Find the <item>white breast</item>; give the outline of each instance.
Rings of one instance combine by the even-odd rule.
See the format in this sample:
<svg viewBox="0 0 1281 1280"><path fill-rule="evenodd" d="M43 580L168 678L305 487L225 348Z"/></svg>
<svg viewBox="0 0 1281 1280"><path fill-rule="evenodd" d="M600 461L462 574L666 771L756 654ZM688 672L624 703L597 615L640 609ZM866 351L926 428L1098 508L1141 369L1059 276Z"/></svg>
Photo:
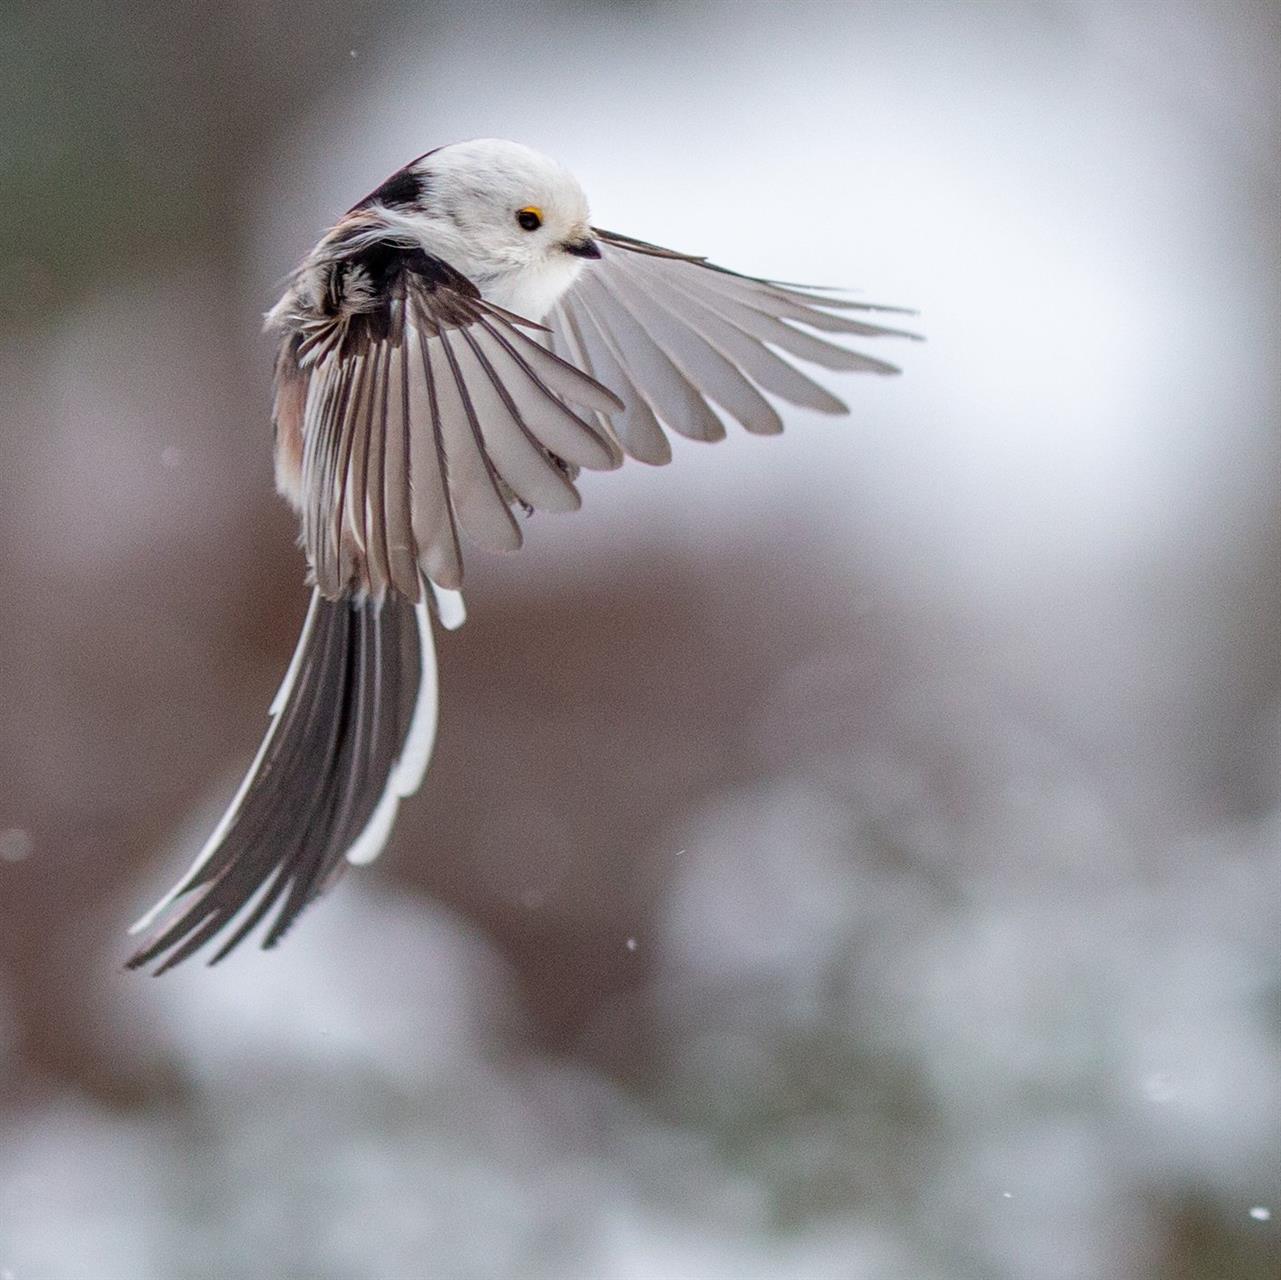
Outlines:
<svg viewBox="0 0 1281 1280"><path fill-rule="evenodd" d="M512 273L480 283L482 295L488 300L527 319L541 322L561 296L570 288L585 264L581 259L562 253L554 253L545 260Z"/></svg>

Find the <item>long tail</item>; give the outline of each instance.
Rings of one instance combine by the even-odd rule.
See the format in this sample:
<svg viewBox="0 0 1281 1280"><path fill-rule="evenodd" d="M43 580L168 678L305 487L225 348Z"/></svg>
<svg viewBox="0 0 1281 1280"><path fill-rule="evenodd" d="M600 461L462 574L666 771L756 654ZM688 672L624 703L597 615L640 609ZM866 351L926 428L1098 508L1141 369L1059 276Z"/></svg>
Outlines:
<svg viewBox="0 0 1281 1280"><path fill-rule="evenodd" d="M333 884L347 863L367 863L377 856L388 838L400 799L419 787L434 743L437 711L437 674L430 615L433 608L446 627L462 621L461 600L455 593L428 593L418 604L394 595L379 603L353 599L330 602L315 591L291 665L271 707L272 722L257 755L228 810L183 879L130 931L148 930L162 915L176 911L127 962L134 969L161 959L157 975L183 961L216 936L236 925L209 962L216 964L276 908L261 945L275 946L304 908Z"/></svg>

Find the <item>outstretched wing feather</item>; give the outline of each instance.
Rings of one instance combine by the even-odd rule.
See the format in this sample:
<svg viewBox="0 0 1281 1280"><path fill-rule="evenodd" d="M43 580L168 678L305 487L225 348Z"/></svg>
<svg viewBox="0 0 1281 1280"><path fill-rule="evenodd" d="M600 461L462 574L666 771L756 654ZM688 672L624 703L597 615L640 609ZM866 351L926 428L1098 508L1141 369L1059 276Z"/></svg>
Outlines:
<svg viewBox="0 0 1281 1280"><path fill-rule="evenodd" d="M726 433L713 403L751 432L774 435L782 429L782 418L763 393L830 415L848 412L844 402L783 357L790 357L837 371L896 373L894 365L820 337L818 333L871 338L915 335L846 313L894 310L820 291L733 273L703 259L613 233L597 230L602 262L586 271L553 310L551 321L558 341L583 368L621 393L626 405L613 422L626 453L643 461L662 464L672 456L663 427L696 439L717 441Z"/></svg>

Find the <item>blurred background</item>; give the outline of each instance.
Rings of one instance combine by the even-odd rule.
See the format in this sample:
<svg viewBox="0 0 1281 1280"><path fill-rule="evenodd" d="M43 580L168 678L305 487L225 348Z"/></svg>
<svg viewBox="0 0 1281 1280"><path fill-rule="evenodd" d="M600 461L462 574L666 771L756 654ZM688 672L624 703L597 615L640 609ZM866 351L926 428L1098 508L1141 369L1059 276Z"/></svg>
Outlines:
<svg viewBox="0 0 1281 1280"><path fill-rule="evenodd" d="M0 1073L0 1275L6 1280L297 1277L330 1280L1274 1280L1281 1268L1281 449L1281 11L1268 0L1079 0L521 3L9 0L0 19ZM786 437L678 445L672 466L586 477L583 513L532 520L520 557L470 559L468 626L441 641L443 716L434 767L376 868L352 875L270 955L246 947L215 970L194 963L160 980L122 972L127 926L186 867L254 752L306 603L292 519L272 492L264 311L287 271L334 217L406 160L448 140L507 135L557 155L580 175L600 224L776 277L856 286L874 300L917 306L928 344L875 343L905 376L837 379L850 419L789 413Z"/></svg>

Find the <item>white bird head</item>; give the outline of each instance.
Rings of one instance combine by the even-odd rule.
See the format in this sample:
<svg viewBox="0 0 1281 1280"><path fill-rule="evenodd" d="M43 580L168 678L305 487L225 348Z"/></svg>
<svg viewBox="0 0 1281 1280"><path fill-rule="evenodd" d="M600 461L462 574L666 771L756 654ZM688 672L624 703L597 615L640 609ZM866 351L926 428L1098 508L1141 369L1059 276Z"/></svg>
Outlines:
<svg viewBox="0 0 1281 1280"><path fill-rule="evenodd" d="M576 179L559 163L524 145L500 139L480 139L445 146L423 158L416 167L423 187L419 201L424 244L473 282L487 298L531 319L541 319L583 268L584 260L601 256L591 230L586 197Z"/></svg>

